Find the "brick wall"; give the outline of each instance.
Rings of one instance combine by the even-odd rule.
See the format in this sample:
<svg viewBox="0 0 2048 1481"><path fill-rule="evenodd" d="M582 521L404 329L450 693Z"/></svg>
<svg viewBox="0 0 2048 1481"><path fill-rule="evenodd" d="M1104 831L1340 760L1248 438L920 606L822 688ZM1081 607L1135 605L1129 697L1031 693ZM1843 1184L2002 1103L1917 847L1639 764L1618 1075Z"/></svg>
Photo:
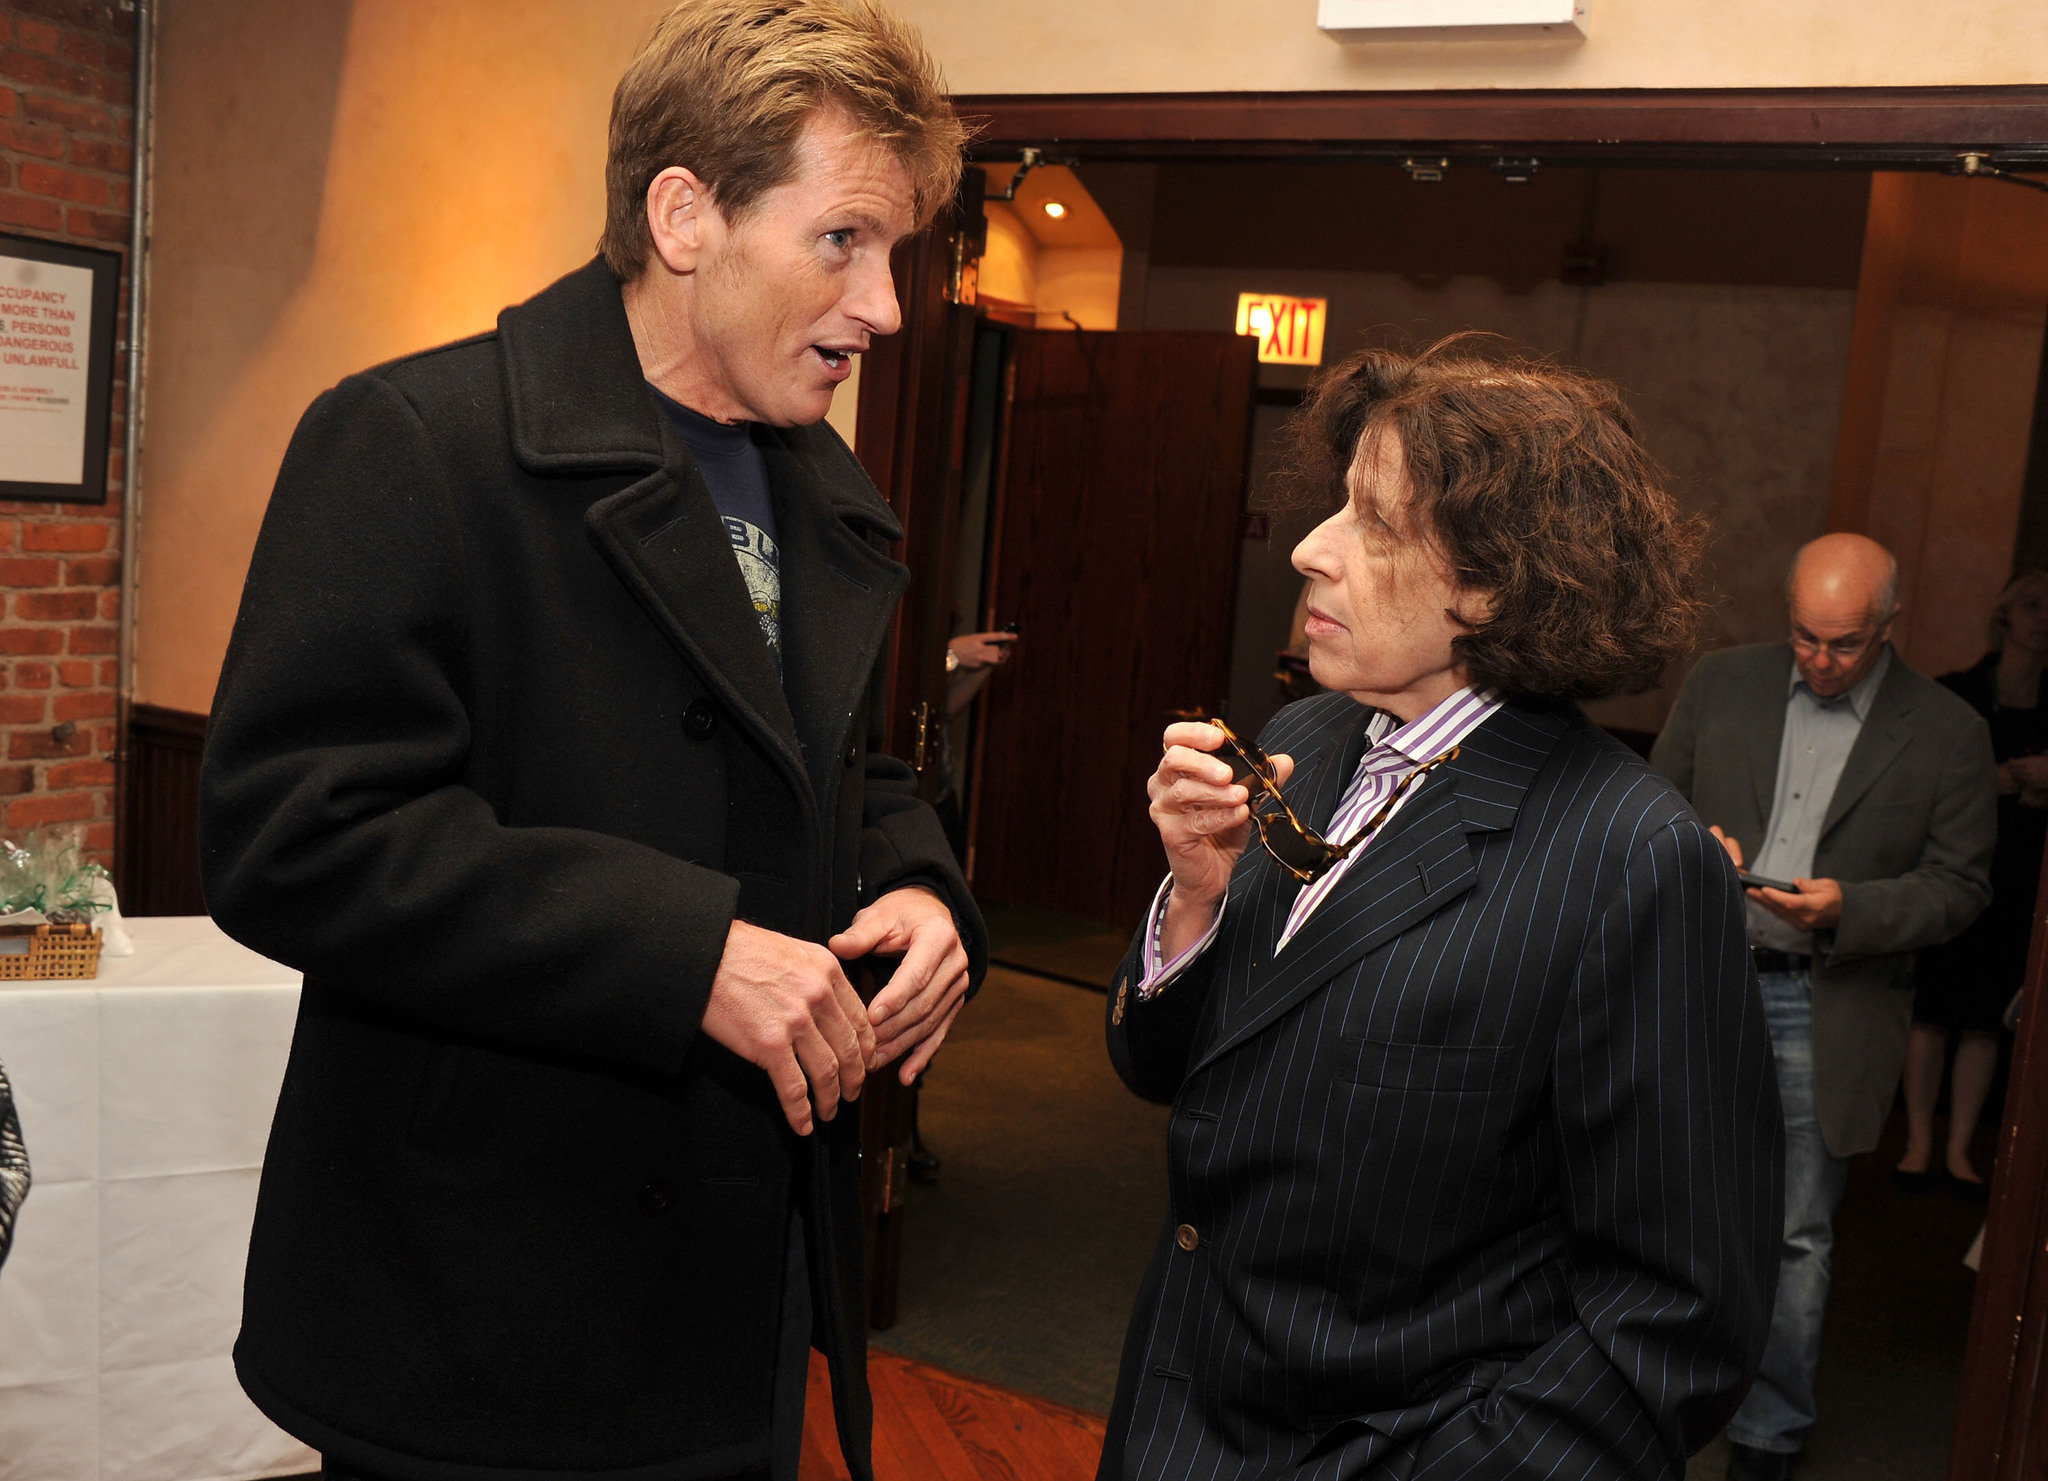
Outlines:
<svg viewBox="0 0 2048 1481"><path fill-rule="evenodd" d="M114 756L117 750L119 569L127 374L124 352L116 365L110 440L109 500L100 506L0 502L0 832L56 821L80 820L88 824L88 847L105 862L114 848ZM0 0L0 231L125 252L129 240L133 119L133 7L109 0ZM128 283L122 282L120 340L125 347Z"/></svg>

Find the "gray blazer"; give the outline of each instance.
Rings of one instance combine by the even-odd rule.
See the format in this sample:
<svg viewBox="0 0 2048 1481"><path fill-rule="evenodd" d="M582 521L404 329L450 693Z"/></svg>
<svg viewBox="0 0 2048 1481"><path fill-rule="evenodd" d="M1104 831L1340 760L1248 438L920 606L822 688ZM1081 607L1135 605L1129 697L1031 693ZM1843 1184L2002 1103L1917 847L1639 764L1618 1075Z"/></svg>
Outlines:
<svg viewBox="0 0 2048 1481"><path fill-rule="evenodd" d="M1895 1094L1910 1024L1912 952L1955 937L1990 901L1989 867L1996 830L1997 776L1988 726L1960 697L1913 671L1895 653L1829 804L1812 874L1843 883L1843 911L1838 928L1818 934L1812 978L1814 1091L1823 1135L1830 1152L1841 1158L1874 1148ZM1738 839L1747 858L1755 857L1770 819L1793 663L1788 644L1742 646L1708 655L1693 669L1652 752L1652 762L1685 794L1703 820Z"/></svg>

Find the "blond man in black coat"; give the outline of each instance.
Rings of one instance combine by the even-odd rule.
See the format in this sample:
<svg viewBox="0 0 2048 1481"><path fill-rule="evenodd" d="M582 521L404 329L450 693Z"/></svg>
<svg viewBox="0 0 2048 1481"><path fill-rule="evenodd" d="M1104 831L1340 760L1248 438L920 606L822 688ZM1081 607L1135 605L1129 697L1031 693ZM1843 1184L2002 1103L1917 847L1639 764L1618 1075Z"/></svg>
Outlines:
<svg viewBox="0 0 2048 1481"><path fill-rule="evenodd" d="M841 1112L871 1071L915 1076L942 1041L983 958L977 917L936 822L904 765L876 751L879 655L907 574L886 552L899 524L823 417L853 355L899 326L888 255L954 189L962 133L913 34L871 9L801 0L691 0L661 21L615 98L603 257L502 315L497 331L353 376L314 403L288 451L256 551L213 716L204 780L203 846L209 903L230 934L307 973L302 1007L258 1199L237 1368L260 1408L324 1453L328 1476L426 1480L630 1473L636 1480L794 1474L809 1346L831 1361L842 1445L856 1476L869 1475L856 1118ZM864 1004L847 975L867 955L902 957L883 990Z"/></svg>

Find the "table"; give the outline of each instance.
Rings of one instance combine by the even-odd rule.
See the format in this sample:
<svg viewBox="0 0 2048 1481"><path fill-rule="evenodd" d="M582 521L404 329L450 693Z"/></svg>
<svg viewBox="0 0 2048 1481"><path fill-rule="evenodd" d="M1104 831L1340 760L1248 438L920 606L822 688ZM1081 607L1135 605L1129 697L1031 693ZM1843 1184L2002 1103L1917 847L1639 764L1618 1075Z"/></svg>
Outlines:
<svg viewBox="0 0 2048 1481"><path fill-rule="evenodd" d="M301 975L242 948L203 916L131 919L136 955L102 960L97 980L0 984L0 1057L13 1083L33 1176L10 1257L0 1271L0 1481L209 1481L317 1471L318 1456L271 1424L241 1393L229 1357L240 1319L242 1278L259 1170L296 1017Z"/></svg>

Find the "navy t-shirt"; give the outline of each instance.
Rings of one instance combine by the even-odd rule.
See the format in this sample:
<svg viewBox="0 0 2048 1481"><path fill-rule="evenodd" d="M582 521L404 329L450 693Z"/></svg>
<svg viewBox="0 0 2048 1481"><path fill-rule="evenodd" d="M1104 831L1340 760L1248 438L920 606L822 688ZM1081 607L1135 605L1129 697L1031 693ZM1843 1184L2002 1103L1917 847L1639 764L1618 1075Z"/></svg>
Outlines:
<svg viewBox="0 0 2048 1481"><path fill-rule="evenodd" d="M722 424L675 401L650 386L650 390L689 449L718 507L768 647L781 667L779 546L765 463L759 447L753 442L751 423Z"/></svg>

